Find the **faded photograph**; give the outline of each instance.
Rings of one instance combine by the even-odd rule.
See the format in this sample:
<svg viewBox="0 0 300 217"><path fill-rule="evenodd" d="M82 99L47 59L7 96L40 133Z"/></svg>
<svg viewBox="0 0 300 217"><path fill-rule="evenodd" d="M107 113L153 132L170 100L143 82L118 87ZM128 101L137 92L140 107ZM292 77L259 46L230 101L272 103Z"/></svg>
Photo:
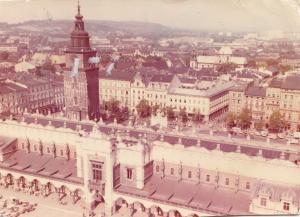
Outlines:
<svg viewBox="0 0 300 217"><path fill-rule="evenodd" d="M0 217L171 217L296 215L300 214L300 0L0 0Z"/></svg>

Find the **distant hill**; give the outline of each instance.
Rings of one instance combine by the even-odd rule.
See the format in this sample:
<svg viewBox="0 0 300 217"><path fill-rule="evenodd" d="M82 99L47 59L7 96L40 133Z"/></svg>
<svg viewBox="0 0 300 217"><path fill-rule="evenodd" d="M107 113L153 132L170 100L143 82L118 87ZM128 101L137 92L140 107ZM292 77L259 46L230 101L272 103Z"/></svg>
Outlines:
<svg viewBox="0 0 300 217"><path fill-rule="evenodd" d="M160 24L144 22L126 21L103 21L89 20L85 20L85 24L87 31L93 34L101 35L118 33L120 34L136 36L164 36L180 34L184 31L183 30L175 29L168 27L164 26ZM17 27L22 29L26 31L26 29L34 30L45 32L56 32L56 33L60 32L64 33L72 31L73 27L73 22L75 21L69 20L38 20L36 21L28 21L21 23L16 24L12 24L12 27Z"/></svg>

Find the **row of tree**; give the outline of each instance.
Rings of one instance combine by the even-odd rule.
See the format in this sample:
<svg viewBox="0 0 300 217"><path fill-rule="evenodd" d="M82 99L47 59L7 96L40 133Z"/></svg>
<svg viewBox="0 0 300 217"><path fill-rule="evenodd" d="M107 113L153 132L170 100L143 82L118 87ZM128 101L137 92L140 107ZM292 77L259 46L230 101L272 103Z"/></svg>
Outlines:
<svg viewBox="0 0 300 217"><path fill-rule="evenodd" d="M111 100L104 102L104 109L105 111L101 116L104 121L112 121L116 119L118 123L120 123L124 121L129 119L129 111L128 107L121 107L119 101L115 100L116 99L111 99Z"/></svg>
<svg viewBox="0 0 300 217"><path fill-rule="evenodd" d="M189 117L186 111L186 109L181 109L178 114L176 113L172 107L165 107L160 109L160 106L157 105L151 106L147 100L144 99L139 102L139 103L136 107L137 112L140 117L142 118L146 118L151 116L152 115L157 115L157 112L160 110L163 114L167 116L168 120L171 121L175 120L176 118L182 122L183 123L185 123L189 121ZM195 122L200 122L203 120L203 116L199 113L195 113L191 120Z"/></svg>
<svg viewBox="0 0 300 217"><path fill-rule="evenodd" d="M286 127L286 123L284 119L284 116L278 111L274 111L271 115L268 122L266 123L262 120L257 121L253 123L252 117L251 111L248 109L243 109L241 113L240 114L236 114L232 112L229 112L226 118L226 124L228 128L239 127L244 130L250 128L252 124L254 124L254 127L258 130L262 130L265 126L270 131L276 133L280 132Z"/></svg>

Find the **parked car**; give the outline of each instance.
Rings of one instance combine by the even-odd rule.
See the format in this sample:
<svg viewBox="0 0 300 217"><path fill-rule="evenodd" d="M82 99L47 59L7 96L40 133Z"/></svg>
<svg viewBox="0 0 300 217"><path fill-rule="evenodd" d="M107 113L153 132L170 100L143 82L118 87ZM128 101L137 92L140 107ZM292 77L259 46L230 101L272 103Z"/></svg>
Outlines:
<svg viewBox="0 0 300 217"><path fill-rule="evenodd" d="M257 131L255 133L256 136L261 136L261 132Z"/></svg>
<svg viewBox="0 0 300 217"><path fill-rule="evenodd" d="M269 133L268 138L273 139L277 139L277 134L270 134Z"/></svg>
<svg viewBox="0 0 300 217"><path fill-rule="evenodd" d="M300 132L294 132L293 135L294 138L296 139L300 139Z"/></svg>
<svg viewBox="0 0 300 217"><path fill-rule="evenodd" d="M299 142L299 140L297 139L289 139L289 143L292 144L298 144Z"/></svg>
<svg viewBox="0 0 300 217"><path fill-rule="evenodd" d="M286 137L284 133L278 133L277 136L279 139L284 139Z"/></svg>
<svg viewBox="0 0 300 217"><path fill-rule="evenodd" d="M261 131L261 136L265 137L268 136L268 131Z"/></svg>
<svg viewBox="0 0 300 217"><path fill-rule="evenodd" d="M238 133L242 133L242 132L241 128L237 127L233 127L232 130L233 132Z"/></svg>

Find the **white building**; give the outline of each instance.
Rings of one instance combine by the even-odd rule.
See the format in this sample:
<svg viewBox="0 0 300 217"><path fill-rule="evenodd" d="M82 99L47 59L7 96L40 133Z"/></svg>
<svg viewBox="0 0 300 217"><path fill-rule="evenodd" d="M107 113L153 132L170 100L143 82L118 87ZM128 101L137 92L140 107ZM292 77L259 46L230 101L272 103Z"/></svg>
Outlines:
<svg viewBox="0 0 300 217"><path fill-rule="evenodd" d="M99 130L99 126L90 122L86 123L79 122L75 123L57 119L47 119L37 116L25 116L21 123L9 120L0 122L0 180L2 186L41 194L45 196L57 195L60 200L71 198L75 204L81 202L93 208L98 203L104 203L107 217L126 206L133 212L141 212L146 216L153 214L160 216L180 217L185 216L273 214L297 214L299 210L300 187L299 182L300 177L299 166L289 159L297 152L275 145L271 146L263 143L264 150L253 147L249 149L251 141L237 140L233 143L231 139L224 137L219 139L212 136L190 135L183 139L177 136L166 136L162 134L158 134L159 139L155 138L151 139L142 136L137 129L126 128L124 132L133 132L132 136L117 134L114 140ZM77 129L86 129L86 134L79 134Z"/></svg>
<svg viewBox="0 0 300 217"><path fill-rule="evenodd" d="M218 55L212 56L205 56L199 55L193 58L190 62L190 67L194 69L195 70L199 70L203 68L214 68L219 65L224 64L231 63L236 64L238 68L243 68L244 66L247 62L245 57L238 57L232 56L232 51L230 47L226 46L224 46L219 50Z"/></svg>

